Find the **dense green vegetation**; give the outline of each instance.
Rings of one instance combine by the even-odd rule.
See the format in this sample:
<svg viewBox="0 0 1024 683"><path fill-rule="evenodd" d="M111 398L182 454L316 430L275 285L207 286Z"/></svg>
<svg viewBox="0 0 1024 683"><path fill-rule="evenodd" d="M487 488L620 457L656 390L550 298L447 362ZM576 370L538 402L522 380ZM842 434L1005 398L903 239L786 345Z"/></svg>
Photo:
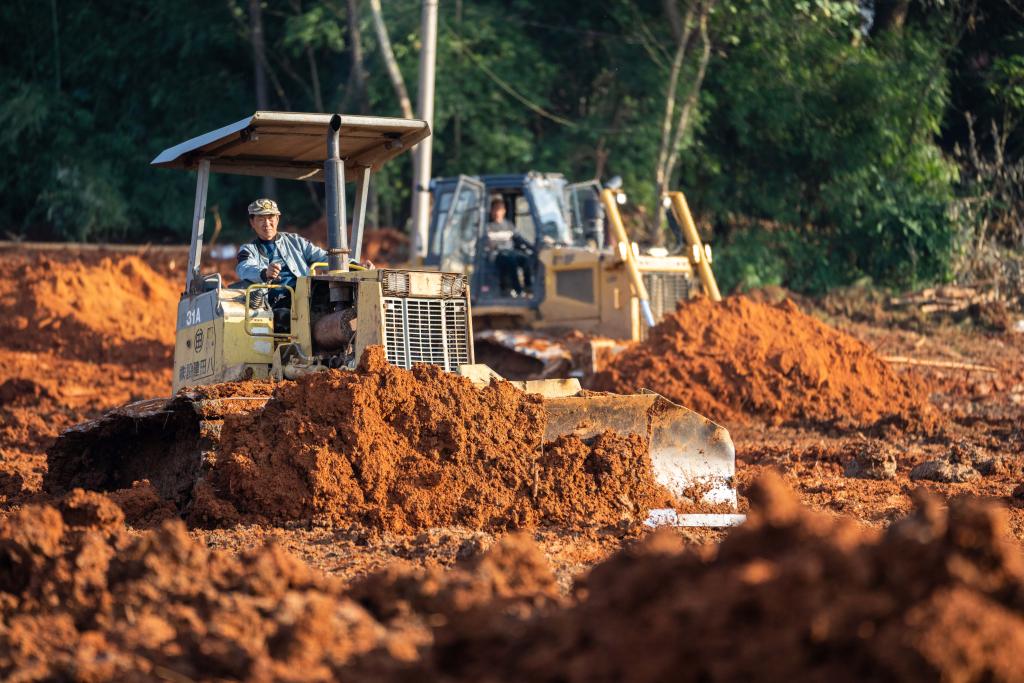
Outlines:
<svg viewBox="0 0 1024 683"><path fill-rule="evenodd" d="M668 186L683 188L714 239L721 277L729 287L779 284L814 292L867 276L894 287L948 278L956 256L984 239L1021 247L1024 210L1024 12L1014 0L614 0L599 3L523 0L441 0L434 175L552 169L575 179L621 175L629 191L634 224L656 240L657 174L664 161ZM148 168L148 162L163 148L257 110L252 34L252 4L246 0L9 0L0 7L6 38L0 46L0 149L10 161L0 170L8 238L179 242L188 232L194 181L184 174ZM264 0L259 5L265 41L268 108L401 115L399 100L385 69L368 0ZM383 0L383 17L407 87L415 102L420 2ZM371 220L400 227L408 216L411 167L408 156L381 175ZM257 179L216 176L209 193L230 237L244 234L244 206L262 189ZM301 183L280 183L277 191L289 224L304 224L320 214L315 192Z"/></svg>

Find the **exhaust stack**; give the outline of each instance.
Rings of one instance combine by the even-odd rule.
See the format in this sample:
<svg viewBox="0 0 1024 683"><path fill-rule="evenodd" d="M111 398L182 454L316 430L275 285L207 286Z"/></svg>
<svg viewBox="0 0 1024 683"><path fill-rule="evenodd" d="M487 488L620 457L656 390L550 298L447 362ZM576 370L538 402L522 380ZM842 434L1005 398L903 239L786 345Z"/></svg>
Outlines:
<svg viewBox="0 0 1024 683"><path fill-rule="evenodd" d="M330 119L327 141L327 154L324 165L325 195L327 222L328 270L332 272L347 271L350 251L345 228L347 221L344 188L345 174L344 163L340 157L340 135L341 117L336 114Z"/></svg>

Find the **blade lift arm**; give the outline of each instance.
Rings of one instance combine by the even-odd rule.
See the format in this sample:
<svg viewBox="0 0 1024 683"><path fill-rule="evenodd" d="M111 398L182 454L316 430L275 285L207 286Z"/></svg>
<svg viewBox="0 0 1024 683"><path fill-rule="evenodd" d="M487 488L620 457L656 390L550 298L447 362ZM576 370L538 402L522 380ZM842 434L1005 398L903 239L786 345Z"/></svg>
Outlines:
<svg viewBox="0 0 1024 683"><path fill-rule="evenodd" d="M627 272L638 298L642 315L648 327L654 327L656 323L650 304L649 294L642 278L632 246L625 229L615 196L616 191L605 187L601 192L601 197L610 225L613 238L618 245L619 250L625 261Z"/></svg>

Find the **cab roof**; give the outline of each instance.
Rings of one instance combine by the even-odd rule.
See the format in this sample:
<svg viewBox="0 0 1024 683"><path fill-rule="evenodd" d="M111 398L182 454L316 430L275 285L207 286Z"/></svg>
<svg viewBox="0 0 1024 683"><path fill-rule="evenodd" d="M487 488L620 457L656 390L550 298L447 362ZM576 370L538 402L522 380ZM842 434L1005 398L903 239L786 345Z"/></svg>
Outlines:
<svg viewBox="0 0 1024 683"><path fill-rule="evenodd" d="M194 169L201 159L209 159L212 172L272 177L286 179L322 181L327 147L327 134L332 114L258 111L249 117L164 150L150 164L165 168ZM387 161L409 149L430 134L429 126L424 120L384 117L341 115L340 154L345 163L347 180L355 179L360 167L369 167L376 171Z"/></svg>

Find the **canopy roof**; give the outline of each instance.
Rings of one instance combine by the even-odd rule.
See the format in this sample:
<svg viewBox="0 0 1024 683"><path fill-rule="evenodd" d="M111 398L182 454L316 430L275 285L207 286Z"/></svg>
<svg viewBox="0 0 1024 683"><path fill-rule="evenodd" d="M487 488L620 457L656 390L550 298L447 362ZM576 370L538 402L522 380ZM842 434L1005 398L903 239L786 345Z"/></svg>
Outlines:
<svg viewBox="0 0 1024 683"><path fill-rule="evenodd" d="M327 135L332 114L259 111L245 119L166 149L150 163L155 166L170 168L193 169L201 159L209 159L211 171L215 172L303 180L323 181L323 169L327 148ZM407 150L430 134L429 125L423 120L398 118L342 115L340 131L340 154L345 163L346 179L354 180L360 167L371 167L375 172L386 162Z"/></svg>

